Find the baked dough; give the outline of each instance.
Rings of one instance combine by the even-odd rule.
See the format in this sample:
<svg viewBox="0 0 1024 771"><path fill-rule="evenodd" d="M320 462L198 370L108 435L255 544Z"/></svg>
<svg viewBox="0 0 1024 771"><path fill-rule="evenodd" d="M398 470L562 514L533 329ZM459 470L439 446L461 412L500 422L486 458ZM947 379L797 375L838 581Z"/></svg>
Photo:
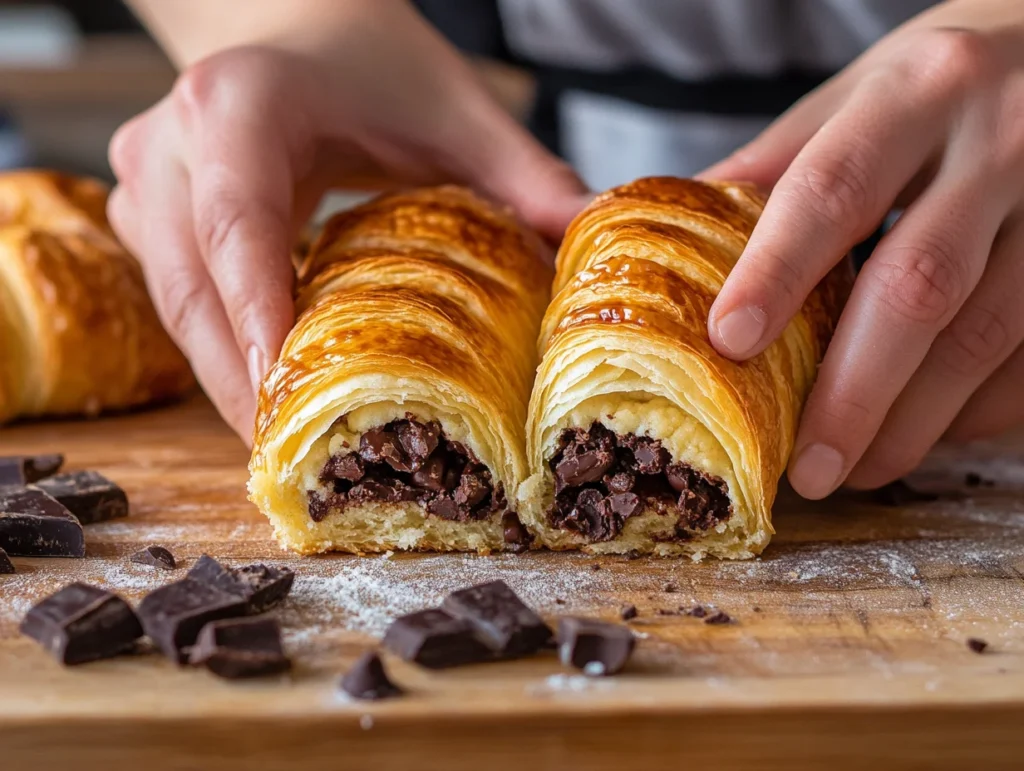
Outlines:
<svg viewBox="0 0 1024 771"><path fill-rule="evenodd" d="M711 348L706 325L711 305L744 248L764 205L764 197L748 185L663 178L645 178L602 194L571 223L557 258L553 300L544 318L540 339L542 358L530 404L527 431L530 477L521 489L520 515L542 544L553 549L582 549L594 553L643 553L744 558L760 553L772 536L771 508L792 448L799 415L850 285L850 265L845 261L821 283L783 333L766 351L744 364L730 361Z"/></svg>
<svg viewBox="0 0 1024 771"><path fill-rule="evenodd" d="M388 195L331 218L299 265L297 288L298 320L261 389L249 488L250 497L271 521L280 544L301 554L337 550L368 554L395 549L491 551L506 548L506 528L514 549L526 546L513 512L520 484L527 472L524 429L527 404L537 361L535 342L553 274L542 258L543 243L507 214L460 188L448 186Z"/></svg>
<svg viewBox="0 0 1024 771"><path fill-rule="evenodd" d="M100 182L43 171L0 172L0 424L14 418L48 415L94 415L106 410L123 409L177 397L195 384L187 363L164 331L148 297L140 267L118 242L104 216L108 189Z"/></svg>

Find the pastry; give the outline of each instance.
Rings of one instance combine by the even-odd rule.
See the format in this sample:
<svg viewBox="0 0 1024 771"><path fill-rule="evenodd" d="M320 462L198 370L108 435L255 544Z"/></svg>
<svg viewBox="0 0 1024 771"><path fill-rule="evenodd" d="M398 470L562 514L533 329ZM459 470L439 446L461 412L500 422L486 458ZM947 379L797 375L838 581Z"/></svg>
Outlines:
<svg viewBox="0 0 1024 771"><path fill-rule="evenodd" d="M760 553L772 535L771 508L792 447L799 417L850 283L850 267L845 261L821 283L777 341L750 362L737 363L720 356L710 345L706 325L711 305L742 251L763 208L764 199L754 188L741 184L700 182L671 178L647 178L603 193L571 223L557 258L553 298L544 318L540 338L542 357L530 405L527 432L530 477L521 488L520 516L542 545L554 549L581 549L593 553L641 553L742 558Z"/></svg>
<svg viewBox="0 0 1024 771"><path fill-rule="evenodd" d="M188 364L162 328L148 296L140 266L117 241L105 218L107 190L100 182L43 171L0 173L0 423L19 417L50 415L95 415L105 410L128 408L176 397L190 389L194 383Z"/></svg>
<svg viewBox="0 0 1024 771"><path fill-rule="evenodd" d="M526 473L524 424L537 358L535 342L553 274L542 258L544 244L507 214L460 188L448 186L387 195L331 218L299 266L296 292L298 320L262 386L251 463L250 498L270 518L280 544L301 554L338 550L365 554L396 549L488 551L525 548L526 536L514 514L518 488Z"/></svg>

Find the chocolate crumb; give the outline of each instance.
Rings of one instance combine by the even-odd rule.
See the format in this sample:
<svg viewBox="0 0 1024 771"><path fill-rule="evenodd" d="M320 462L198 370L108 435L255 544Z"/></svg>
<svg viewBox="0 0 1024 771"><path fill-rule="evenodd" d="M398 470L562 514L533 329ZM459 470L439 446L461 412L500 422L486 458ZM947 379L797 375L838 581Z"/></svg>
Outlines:
<svg viewBox="0 0 1024 771"><path fill-rule="evenodd" d="M627 621L636 618L638 615L638 611L635 605L631 604L628 604L621 609L620 616L622 620Z"/></svg>
<svg viewBox="0 0 1024 771"><path fill-rule="evenodd" d="M974 472L969 472L965 475L964 484L968 487L974 488L982 485L982 477L978 474Z"/></svg>
<svg viewBox="0 0 1024 771"><path fill-rule="evenodd" d="M590 569L593 571L598 571L602 569L600 564L598 563L592 563Z"/></svg>
<svg viewBox="0 0 1024 771"><path fill-rule="evenodd" d="M988 648L989 644L984 640L977 638L970 638L965 642L968 648L975 653L980 654L984 652Z"/></svg>
<svg viewBox="0 0 1024 771"><path fill-rule="evenodd" d="M672 609L657 609L656 613L660 616L672 616L679 615L679 611Z"/></svg>
<svg viewBox="0 0 1024 771"><path fill-rule="evenodd" d="M714 614L704 619L704 623L707 624L718 625L731 623L733 620L728 614L723 611L719 611Z"/></svg>
<svg viewBox="0 0 1024 771"><path fill-rule="evenodd" d="M639 550L633 549L624 555L625 559L630 561L640 559L643 555Z"/></svg>
<svg viewBox="0 0 1024 771"><path fill-rule="evenodd" d="M705 608L701 605L697 605L687 611L687 615L698 619L707 617L707 612Z"/></svg>
<svg viewBox="0 0 1024 771"><path fill-rule="evenodd" d="M130 557L130 561L134 563L171 570L176 569L176 560L172 553L164 547L156 545L152 545L135 553Z"/></svg>
<svg viewBox="0 0 1024 771"><path fill-rule="evenodd" d="M11 562L5 550L0 546L0 574L14 574L17 572L14 566Z"/></svg>
<svg viewBox="0 0 1024 771"><path fill-rule="evenodd" d="M663 588L663 592L668 593L674 593L678 591L678 586L674 583L670 582L665 584Z"/></svg>
<svg viewBox="0 0 1024 771"><path fill-rule="evenodd" d="M566 601L564 599L560 598L555 598L555 604L560 605L565 605Z"/></svg>
<svg viewBox="0 0 1024 771"><path fill-rule="evenodd" d="M751 610L755 613L761 613L763 609L758 606L754 606Z"/></svg>

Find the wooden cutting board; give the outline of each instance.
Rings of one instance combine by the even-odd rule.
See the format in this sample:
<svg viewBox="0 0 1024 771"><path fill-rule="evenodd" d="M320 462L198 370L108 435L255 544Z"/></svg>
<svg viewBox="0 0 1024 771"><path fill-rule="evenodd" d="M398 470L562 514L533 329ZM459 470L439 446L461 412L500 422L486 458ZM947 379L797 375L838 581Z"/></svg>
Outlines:
<svg viewBox="0 0 1024 771"><path fill-rule="evenodd" d="M244 498L247 453L201 399L174 408L98 421L25 425L0 430L0 454L64 451L71 467L97 468L125 486L134 505L131 518L88 528L86 560L15 560L19 575L0 577L0 769L148 769L504 769L817 768L1020 768L1024 759L1024 502L1024 442L977 446L965 457L945 454L931 461L930 482L958 486L969 469L996 481L965 499L892 508L845 497L810 506L785 496L775 505L778 536L760 560L733 563L585 557L580 555L327 557L301 559L278 551L265 521ZM150 589L182 575L131 564L127 555L154 542L171 548L186 567L205 551L234 564L257 560L288 564L299 574L292 595L279 612L296 668L290 677L241 684L219 681L204 671L180 669L151 653L64 670L16 629L27 607L71 580L96 582L136 602ZM406 698L376 705L350 702L336 692L336 676L378 637L392 616L436 603L451 590L499 576L547 616L582 613L616 620L621 606L633 602L641 613L632 626L642 637L630 671L616 678L590 679L561 667L552 655L436 674L387 658L393 677L410 691ZM686 616L658 614L698 603L727 611L736 623L715 627ZM964 644L972 636L991 645L981 656Z"/></svg>

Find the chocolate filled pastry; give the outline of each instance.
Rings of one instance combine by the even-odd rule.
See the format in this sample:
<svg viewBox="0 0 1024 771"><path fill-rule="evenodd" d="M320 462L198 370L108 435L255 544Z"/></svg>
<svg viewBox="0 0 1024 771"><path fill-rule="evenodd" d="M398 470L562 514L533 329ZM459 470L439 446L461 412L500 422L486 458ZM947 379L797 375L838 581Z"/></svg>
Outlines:
<svg viewBox="0 0 1024 771"><path fill-rule="evenodd" d="M336 550L367 554L395 549L488 551L524 548L529 537L516 518L517 491L527 472L524 431L526 410L537 360L535 342L553 274L542 259L544 244L505 213L458 187L440 187L384 196L331 219L300 263L297 284L297 322L261 389L249 488L251 500L269 517L281 545L303 554Z"/></svg>
<svg viewBox="0 0 1024 771"><path fill-rule="evenodd" d="M554 297L544 319L540 338L542 359L530 404L527 437L531 476L523 486L520 516L542 545L555 549L582 549L594 553L639 553L744 558L760 553L772 535L771 508L793 444L798 419L851 281L846 260L820 284L778 340L752 360L738 364L718 354L709 343L707 321L712 303L743 250L764 205L763 196L747 185L648 177L601 194L570 226L557 258Z"/></svg>
<svg viewBox="0 0 1024 771"><path fill-rule="evenodd" d="M165 333L148 296L140 266L117 241L105 218L107 189L99 182L42 171L0 173L0 424L14 418L47 415L95 415L105 410L123 409L177 397L191 388L194 382L186 361Z"/></svg>

